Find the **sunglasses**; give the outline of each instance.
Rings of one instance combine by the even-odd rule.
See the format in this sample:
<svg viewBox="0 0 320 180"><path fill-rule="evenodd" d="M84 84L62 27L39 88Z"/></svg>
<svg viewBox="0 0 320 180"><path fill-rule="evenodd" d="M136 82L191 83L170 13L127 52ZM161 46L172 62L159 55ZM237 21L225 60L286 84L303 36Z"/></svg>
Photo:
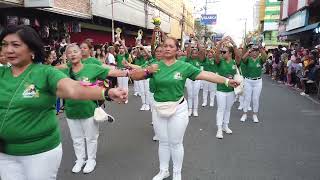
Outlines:
<svg viewBox="0 0 320 180"><path fill-rule="evenodd" d="M220 51L222 55L223 54L226 54L228 52L224 51Z"/></svg>

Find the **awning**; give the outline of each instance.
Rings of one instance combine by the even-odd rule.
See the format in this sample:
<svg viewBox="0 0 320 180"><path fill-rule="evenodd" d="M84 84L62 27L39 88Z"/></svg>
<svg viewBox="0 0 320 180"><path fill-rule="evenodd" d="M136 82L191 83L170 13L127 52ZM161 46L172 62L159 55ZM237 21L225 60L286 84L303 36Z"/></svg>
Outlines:
<svg viewBox="0 0 320 180"><path fill-rule="evenodd" d="M281 33L280 34L279 36L287 36L303 32L315 29L316 28L319 26L320 22L316 23L315 23L304 27L289 31Z"/></svg>

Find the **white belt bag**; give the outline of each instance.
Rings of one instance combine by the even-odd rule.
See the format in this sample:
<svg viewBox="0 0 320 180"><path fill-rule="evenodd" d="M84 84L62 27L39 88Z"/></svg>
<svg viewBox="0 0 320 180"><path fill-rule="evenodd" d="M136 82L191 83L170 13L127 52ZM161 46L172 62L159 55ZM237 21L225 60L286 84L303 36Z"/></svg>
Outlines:
<svg viewBox="0 0 320 180"><path fill-rule="evenodd" d="M156 102L155 100L154 105L154 106L156 110L156 111L160 117L166 118L170 117L177 111L177 107L184 99L184 97L181 97L178 101L174 102L173 101L165 102Z"/></svg>

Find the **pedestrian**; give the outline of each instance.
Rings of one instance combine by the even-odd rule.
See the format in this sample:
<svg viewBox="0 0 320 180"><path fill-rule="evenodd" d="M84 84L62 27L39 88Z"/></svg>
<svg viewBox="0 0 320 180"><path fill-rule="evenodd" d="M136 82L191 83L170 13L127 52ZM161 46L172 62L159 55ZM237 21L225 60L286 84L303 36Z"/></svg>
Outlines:
<svg viewBox="0 0 320 180"><path fill-rule="evenodd" d="M183 138L189 121L188 112L188 105L184 97L184 89L186 81L188 78L192 80L206 80L215 83L222 83L233 87L238 85L238 83L231 79L230 80L221 76L215 74L211 72L203 71L188 63L176 59L176 57L179 45L178 41L174 38L169 37L164 41L163 48L163 60L160 61L140 71L133 76L136 79L143 79L150 78L153 84L154 100L154 105L156 112L156 118L154 122L154 128L159 139L159 148L158 152L160 164L160 170L158 174L152 178L155 180L162 180L170 176L168 168L170 159L172 158L173 164L173 180L181 180L181 173L184 155Z"/></svg>
<svg viewBox="0 0 320 180"><path fill-rule="evenodd" d="M236 45L232 39L228 36L221 40L217 46L217 51L215 61L216 59L217 70L218 74L225 77L229 79L233 79L233 78L236 73L237 64L241 63L240 62L240 57ZM218 106L216 118L217 128L218 128L216 136L219 140L223 138L223 131L228 134L232 134L232 130L229 127L231 109L234 103L235 99L235 95L233 87L229 87L223 84L217 84L217 100ZM232 47L226 46L222 48L222 44L228 45L231 43Z"/></svg>
<svg viewBox="0 0 320 180"><path fill-rule="evenodd" d="M6 27L0 38L2 45L4 56L12 66L8 68L4 66L0 67L0 147L0 178L3 180L55 180L61 162L62 154L59 125L55 113L54 105L56 100L56 96L67 99L98 100L102 100L106 98L110 98L118 102L124 102L127 98L127 92L120 88L107 89L98 87L92 88L84 87L77 82L69 78L60 71L50 66L40 64L44 62L44 47L39 36L35 30L28 26L22 25L17 26L15 25Z"/></svg>
<svg viewBox="0 0 320 180"><path fill-rule="evenodd" d="M75 164L72 169L72 173L77 173L81 171L83 166L85 165L83 172L86 173L91 173L95 169L96 163L96 156L98 144L99 129L99 125L95 121L93 117L95 108L98 106L97 102L89 100L72 100L66 99L65 109L67 121L69 127L75 153L77 159ZM72 79L79 81L83 83L93 83L99 80L103 81L109 76L115 77L122 76L128 76L128 73L126 71L114 70L107 68L94 64L84 64L80 61L82 57L80 47L74 44L67 45L66 54L71 63L71 67L61 70ZM84 159L87 157L87 160Z"/></svg>
<svg viewBox="0 0 320 180"><path fill-rule="evenodd" d="M248 107L250 106L251 99L252 100L253 108L253 122L258 123L259 121L257 116L259 108L259 101L262 88L262 67L265 62L266 62L267 56L266 52L265 52L264 48L260 47L254 47L247 52L246 52L242 58L243 63L246 65L246 77L244 81L245 85L244 84L245 90L244 88L245 100L245 106L243 107L243 111L244 113L239 121L244 122L247 118Z"/></svg>

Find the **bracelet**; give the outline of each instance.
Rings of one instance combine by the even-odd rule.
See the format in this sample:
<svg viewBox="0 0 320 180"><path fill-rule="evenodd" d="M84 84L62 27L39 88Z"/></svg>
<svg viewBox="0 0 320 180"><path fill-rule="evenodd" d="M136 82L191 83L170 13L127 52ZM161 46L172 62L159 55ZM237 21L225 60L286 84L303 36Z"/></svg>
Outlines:
<svg viewBox="0 0 320 180"><path fill-rule="evenodd" d="M148 69L144 69L144 74L145 72L144 77L146 79L147 79L152 76L152 72L151 74L150 71Z"/></svg>
<svg viewBox="0 0 320 180"><path fill-rule="evenodd" d="M224 83L226 87L229 87L229 79L227 78L225 78L225 82Z"/></svg>
<svg viewBox="0 0 320 180"><path fill-rule="evenodd" d="M113 100L109 97L108 93L111 88L105 88L104 90L103 88L103 92L102 90L103 94L104 100L108 101L112 101Z"/></svg>

